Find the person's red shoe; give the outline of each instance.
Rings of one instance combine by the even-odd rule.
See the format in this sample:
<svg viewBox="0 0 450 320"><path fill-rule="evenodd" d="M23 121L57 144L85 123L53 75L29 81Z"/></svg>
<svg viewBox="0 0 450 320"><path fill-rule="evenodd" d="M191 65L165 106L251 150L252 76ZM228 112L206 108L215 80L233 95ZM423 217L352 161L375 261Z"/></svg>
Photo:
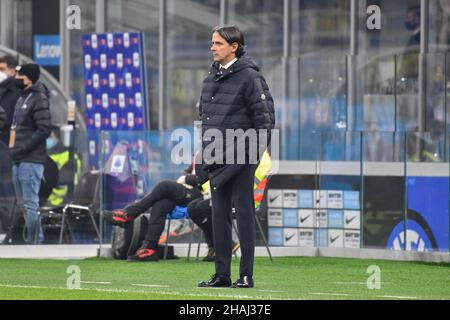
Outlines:
<svg viewBox="0 0 450 320"><path fill-rule="evenodd" d="M125 211L121 210L116 210L112 211L104 210L103 213L103 218L107 221L114 225L116 225L121 227L125 227L129 224L128 223L134 220L133 217L129 216Z"/></svg>
<svg viewBox="0 0 450 320"><path fill-rule="evenodd" d="M135 254L128 257L127 260L130 262L140 262L153 261L157 261L159 260L159 256L157 251L153 249L148 247L148 243L144 242L142 246L137 250Z"/></svg>

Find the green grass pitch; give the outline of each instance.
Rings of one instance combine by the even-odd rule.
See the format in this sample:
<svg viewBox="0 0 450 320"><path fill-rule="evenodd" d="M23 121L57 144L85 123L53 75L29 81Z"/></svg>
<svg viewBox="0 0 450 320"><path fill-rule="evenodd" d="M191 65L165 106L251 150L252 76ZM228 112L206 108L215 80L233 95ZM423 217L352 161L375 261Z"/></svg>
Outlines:
<svg viewBox="0 0 450 320"><path fill-rule="evenodd" d="M214 271L214 263L210 263L181 259L155 262L137 263L107 259L63 260L40 260L0 259L0 299L171 299L182 300L207 299L236 300L251 299L423 299L450 299L450 264L351 259L316 257L276 257L272 263L268 258L258 257L255 262L255 289L209 288L197 288L198 281L207 279ZM72 275L66 272L71 264L80 267L80 289L67 289L67 280ZM371 265L379 266L381 280L379 289L369 289L366 282L374 274L366 272ZM234 281L238 273L239 259L233 258L232 269Z"/></svg>

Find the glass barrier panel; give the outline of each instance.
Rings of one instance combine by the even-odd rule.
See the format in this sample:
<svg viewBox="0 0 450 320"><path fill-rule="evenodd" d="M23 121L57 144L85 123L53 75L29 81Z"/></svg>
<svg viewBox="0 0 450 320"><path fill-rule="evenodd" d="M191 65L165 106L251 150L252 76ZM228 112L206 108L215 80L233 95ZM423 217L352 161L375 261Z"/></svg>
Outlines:
<svg viewBox="0 0 450 320"><path fill-rule="evenodd" d="M405 194L404 153L402 153L405 138L403 133L393 132L362 132L362 183L363 187L362 216L362 227L363 231L362 244L362 248L383 249L397 249L392 243L391 235L392 231L395 226L404 224L405 216Z"/></svg>
<svg viewBox="0 0 450 320"><path fill-rule="evenodd" d="M282 81L271 84L269 79L267 79L269 86L272 91L272 87L278 88L278 90L272 93L274 96L275 107L276 127L281 129L281 156L282 160L300 160L300 133L301 129L300 106L300 85L298 80L299 72L299 58L287 58L282 60L282 67L285 71L287 80L286 87L286 93L283 93L281 87Z"/></svg>
<svg viewBox="0 0 450 320"><path fill-rule="evenodd" d="M349 116L349 129L359 131L394 131L395 129L395 63L395 56L391 55L362 54L355 57L354 65L355 86L354 99L354 104L350 106L348 110Z"/></svg>
<svg viewBox="0 0 450 320"><path fill-rule="evenodd" d="M416 51L396 56L396 73L395 77L396 81L396 130L401 131L417 131L420 127L420 122L421 116L419 100L419 55Z"/></svg>
<svg viewBox="0 0 450 320"><path fill-rule="evenodd" d="M361 132L333 131L323 131L321 137L322 152L319 162L317 174L319 181L319 188L314 191L314 221L315 247L342 248L360 248L362 236L361 207L363 191L361 181Z"/></svg>
<svg viewBox="0 0 450 320"><path fill-rule="evenodd" d="M425 59L426 71L426 90L425 119L425 127L424 131L435 132L440 132L444 135L446 128L446 58L445 54L427 54L422 57Z"/></svg>
<svg viewBox="0 0 450 320"><path fill-rule="evenodd" d="M86 165L87 150L83 148L86 144L82 142L86 132L80 131L74 131L71 126L53 127L50 136L47 140L47 152L48 156L43 167L43 178L39 184L37 220L31 219L28 207L24 205L23 196L18 196L24 192L18 190L13 178L13 167L7 146L0 141L0 236L2 242L9 244L71 244L98 243L98 237L88 211L78 212L66 207L75 202L81 205L86 205L82 191L83 187L82 183L89 175L89 170ZM32 239L28 237L28 226L36 231L37 236ZM70 221L72 217L76 217L72 224Z"/></svg>
<svg viewBox="0 0 450 320"><path fill-rule="evenodd" d="M347 128L346 95L346 65L345 56L322 55L313 54L309 55L303 55L299 58L300 104L300 126L301 130L312 131L331 131L343 129Z"/></svg>
<svg viewBox="0 0 450 320"><path fill-rule="evenodd" d="M450 90L450 53L446 53L446 81L445 85L446 91L445 99L446 113L446 132L450 132L450 111L449 104L450 98L449 100ZM449 159L449 157L446 158Z"/></svg>
<svg viewBox="0 0 450 320"><path fill-rule="evenodd" d="M132 132L126 131L102 132L100 161L101 177L100 210L103 212L101 226L102 241L104 244L120 240L121 231L119 227L111 225L107 215L111 216L111 211L125 208L133 220L133 228L141 228L142 235L137 236L142 242L147 231L152 234L152 239L162 244L166 242L163 221L152 221L154 228L149 227L150 215L158 210L158 216L174 213L177 208L171 203L159 203L161 192L165 185L161 182L175 183L180 176L186 174L183 170L188 168L192 164L193 146L193 132L183 127L176 130L163 132ZM170 242L187 242L194 227L192 221L185 219L173 219L170 228L174 233ZM197 227L196 235L199 239L200 233ZM182 207L180 212L185 212L186 207Z"/></svg>

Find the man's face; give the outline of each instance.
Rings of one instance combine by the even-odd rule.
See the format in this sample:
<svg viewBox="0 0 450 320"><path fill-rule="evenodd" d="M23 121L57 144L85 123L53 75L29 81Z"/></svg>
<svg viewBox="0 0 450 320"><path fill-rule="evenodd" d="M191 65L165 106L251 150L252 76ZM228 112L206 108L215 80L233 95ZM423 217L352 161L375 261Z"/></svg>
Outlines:
<svg viewBox="0 0 450 320"><path fill-rule="evenodd" d="M413 30L417 29L420 25L420 14L416 13L413 11L408 11L405 17L405 26L407 29L412 31Z"/></svg>
<svg viewBox="0 0 450 320"><path fill-rule="evenodd" d="M236 57L236 52L238 47L237 43L230 44L215 31L212 36L212 42L210 50L212 51L213 56L213 60L218 62L223 65L225 65Z"/></svg>
<svg viewBox="0 0 450 320"><path fill-rule="evenodd" d="M9 68L7 64L5 63L0 63L0 71L4 72L8 77L12 77L14 76L16 72L14 68Z"/></svg>

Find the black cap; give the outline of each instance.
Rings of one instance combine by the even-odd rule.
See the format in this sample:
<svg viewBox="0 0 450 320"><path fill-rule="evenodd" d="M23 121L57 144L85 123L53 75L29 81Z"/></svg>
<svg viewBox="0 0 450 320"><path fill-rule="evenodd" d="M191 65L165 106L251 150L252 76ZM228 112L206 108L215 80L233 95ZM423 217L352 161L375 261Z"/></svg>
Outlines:
<svg viewBox="0 0 450 320"><path fill-rule="evenodd" d="M29 64L24 64L16 67L16 69L20 75L23 75L28 77L33 83L33 84L37 82L39 80L40 74L40 69L39 65L32 63L27 63Z"/></svg>

